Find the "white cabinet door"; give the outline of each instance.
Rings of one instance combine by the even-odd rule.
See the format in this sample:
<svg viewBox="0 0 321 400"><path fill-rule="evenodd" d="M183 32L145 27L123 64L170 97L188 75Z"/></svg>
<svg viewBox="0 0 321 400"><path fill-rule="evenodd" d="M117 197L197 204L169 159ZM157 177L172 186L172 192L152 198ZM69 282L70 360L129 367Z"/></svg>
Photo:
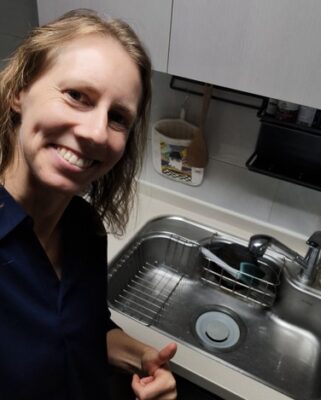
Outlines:
<svg viewBox="0 0 321 400"><path fill-rule="evenodd" d="M174 0L168 73L208 82L222 86L321 108L321 0L316 0L203 0Z"/></svg>
<svg viewBox="0 0 321 400"><path fill-rule="evenodd" d="M163 72L167 71L168 52L170 28L172 0L80 0L38 0L39 23L43 24L59 16L65 12L75 8L90 8L114 17L123 19L129 23L133 28L146 46L151 56L154 69Z"/></svg>

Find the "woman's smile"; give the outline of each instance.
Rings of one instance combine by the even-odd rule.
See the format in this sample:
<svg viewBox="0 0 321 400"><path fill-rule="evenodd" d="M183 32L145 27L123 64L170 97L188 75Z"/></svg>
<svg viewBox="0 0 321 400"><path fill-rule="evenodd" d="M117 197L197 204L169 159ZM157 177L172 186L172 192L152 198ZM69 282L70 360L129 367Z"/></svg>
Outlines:
<svg viewBox="0 0 321 400"><path fill-rule="evenodd" d="M57 152L61 157L62 158L70 164L77 167L81 169L87 169L91 167L95 162L95 160L91 160L83 157L79 155L74 151L65 147L57 146L56 148Z"/></svg>

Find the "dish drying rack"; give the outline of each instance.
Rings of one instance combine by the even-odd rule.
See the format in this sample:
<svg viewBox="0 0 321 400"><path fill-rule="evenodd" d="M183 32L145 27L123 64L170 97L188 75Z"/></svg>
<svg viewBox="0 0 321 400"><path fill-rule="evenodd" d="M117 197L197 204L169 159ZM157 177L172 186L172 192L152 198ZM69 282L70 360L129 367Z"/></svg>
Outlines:
<svg viewBox="0 0 321 400"><path fill-rule="evenodd" d="M135 275L112 303L120 311L138 320L147 326L154 325L156 321L160 318L167 306L172 295L177 288L183 276L168 268L161 265L146 263L140 267Z"/></svg>
<svg viewBox="0 0 321 400"><path fill-rule="evenodd" d="M266 307L272 307L275 301L277 294L277 288L280 283L280 279L281 269L275 275L273 281L267 280L269 279L260 278L245 272L239 272L245 277L249 283L246 283L227 274L222 267L216 266L216 270L213 270L211 261L206 260L206 265L203 266L201 280L206 284L211 285L228 292L247 301ZM265 263L264 268L269 269L272 267Z"/></svg>
<svg viewBox="0 0 321 400"><path fill-rule="evenodd" d="M281 268L273 282L243 273L250 278L248 284L227 275L224 270L216 265L214 271L212 263L204 258L199 251L199 243L174 234L167 234L168 245L164 253L152 260L146 260L137 264L136 254L139 253L140 259L144 259L140 247L145 239L139 240L133 244L119 260L109 273L110 287L109 305L121 312L130 316L148 326L155 324L159 320L165 309L169 308L172 301L179 300L180 285L184 285L187 280L196 280L204 284L229 293L246 301L270 308L274 304L277 294L277 287L280 282ZM131 271L126 281L119 279L120 274L117 274L125 268ZM272 268L267 264L263 263L263 268ZM188 269L184 264L188 259ZM130 260L135 261L130 264Z"/></svg>
<svg viewBox="0 0 321 400"><path fill-rule="evenodd" d="M136 257L144 240L145 239L136 241L121 258L109 274L109 280L114 279L114 283L110 284L109 295L109 305L126 314L148 326L153 325L161 316L164 310L169 306L170 300L177 291L182 281L187 275L182 266L175 262L173 263L174 259L187 260L191 255L191 248L196 249L195 243L186 239L173 234L165 235L169 240L162 258L156 257L153 261L147 260L140 263L135 263ZM127 281L119 284L119 277L123 268L133 269L134 272ZM115 296L110 292L115 289L114 285L119 285L116 289L117 294ZM129 260L134 260L133 264L128 265Z"/></svg>

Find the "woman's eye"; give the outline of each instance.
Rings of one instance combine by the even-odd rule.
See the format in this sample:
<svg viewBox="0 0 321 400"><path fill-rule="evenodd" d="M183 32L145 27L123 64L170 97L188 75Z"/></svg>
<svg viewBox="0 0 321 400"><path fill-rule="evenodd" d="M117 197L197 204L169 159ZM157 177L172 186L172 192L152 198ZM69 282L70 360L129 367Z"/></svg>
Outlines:
<svg viewBox="0 0 321 400"><path fill-rule="evenodd" d="M130 127L130 122L129 122L127 117L120 112L115 111L111 111L108 116L109 122L114 129L119 130L128 131Z"/></svg>
<svg viewBox="0 0 321 400"><path fill-rule="evenodd" d="M68 90L67 91L67 92L70 98L75 101L78 102L85 104L89 104L89 101L86 95L85 95L79 91L72 89Z"/></svg>

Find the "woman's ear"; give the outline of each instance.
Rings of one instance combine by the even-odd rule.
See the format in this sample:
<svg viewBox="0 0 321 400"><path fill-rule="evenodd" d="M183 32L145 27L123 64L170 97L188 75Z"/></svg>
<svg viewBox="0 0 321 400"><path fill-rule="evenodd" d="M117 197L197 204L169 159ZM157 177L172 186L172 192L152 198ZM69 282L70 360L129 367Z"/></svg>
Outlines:
<svg viewBox="0 0 321 400"><path fill-rule="evenodd" d="M21 91L16 95L15 95L12 102L11 107L12 110L19 114L21 113L21 99L22 93Z"/></svg>

